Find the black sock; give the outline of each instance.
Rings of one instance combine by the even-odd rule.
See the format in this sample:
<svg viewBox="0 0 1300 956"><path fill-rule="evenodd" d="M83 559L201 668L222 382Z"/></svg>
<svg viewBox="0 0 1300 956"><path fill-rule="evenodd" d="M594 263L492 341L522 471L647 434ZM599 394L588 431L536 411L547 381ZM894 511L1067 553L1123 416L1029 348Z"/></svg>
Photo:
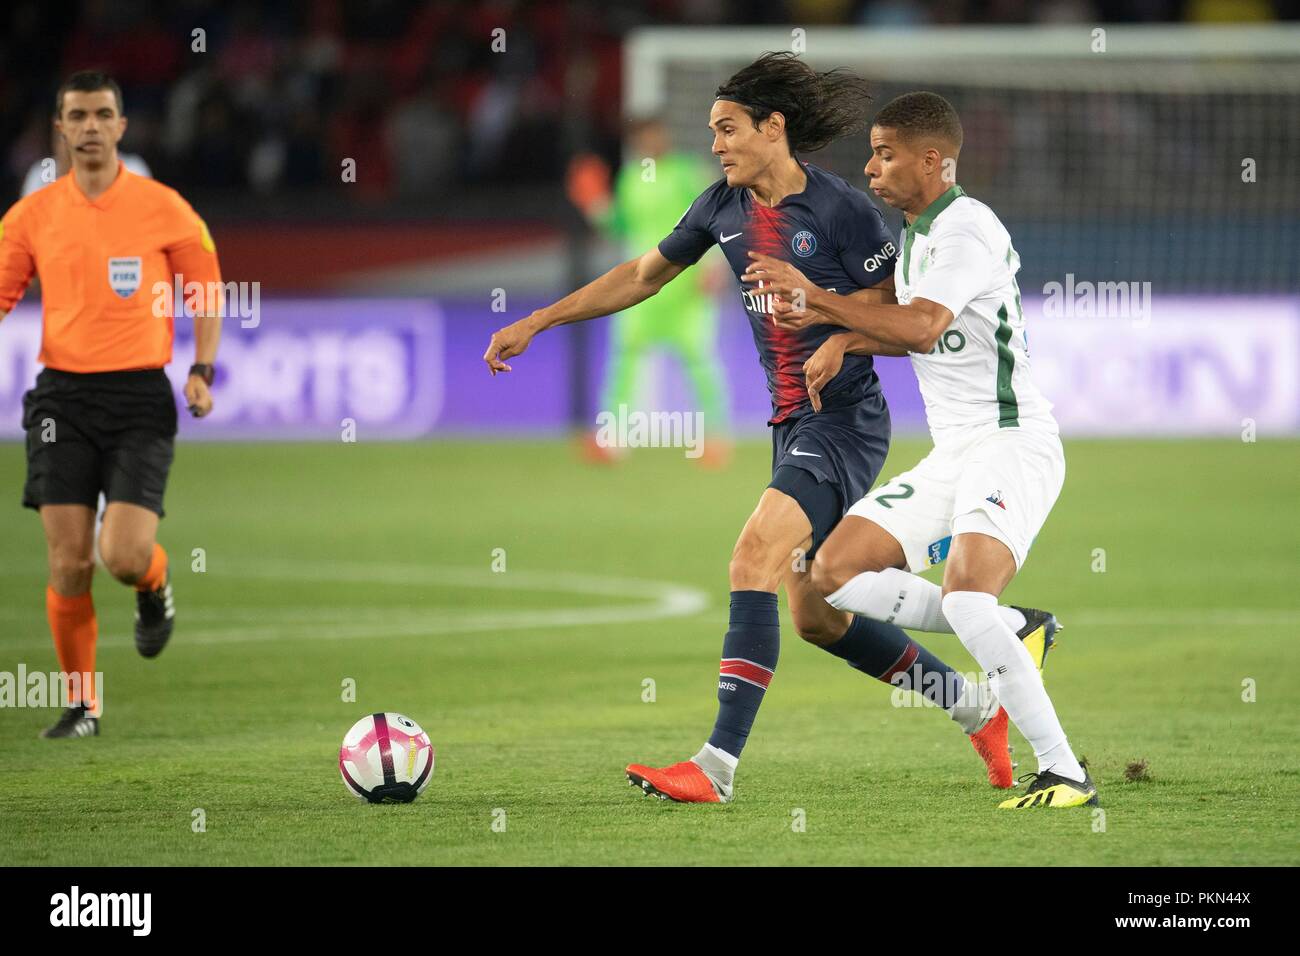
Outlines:
<svg viewBox="0 0 1300 956"><path fill-rule="evenodd" d="M852 667L891 685L916 691L928 700L947 709L957 702L965 679L895 625L860 616L854 615L848 629L838 642L824 647L826 651L847 661Z"/></svg>
<svg viewBox="0 0 1300 956"><path fill-rule="evenodd" d="M713 732L708 743L736 757L740 756L778 660L779 650L779 615L776 593L748 591L731 591L729 628L724 638L718 690L719 709Z"/></svg>

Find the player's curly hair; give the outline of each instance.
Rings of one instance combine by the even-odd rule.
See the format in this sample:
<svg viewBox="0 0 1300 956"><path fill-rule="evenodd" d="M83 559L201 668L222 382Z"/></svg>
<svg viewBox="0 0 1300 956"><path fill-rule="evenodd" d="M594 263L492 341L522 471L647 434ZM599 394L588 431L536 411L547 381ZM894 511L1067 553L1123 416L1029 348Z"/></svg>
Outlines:
<svg viewBox="0 0 1300 956"><path fill-rule="evenodd" d="M925 91L918 91L901 95L885 105L873 120L872 125L896 130L909 138L938 137L950 143L959 150L963 143L963 129L958 115L951 103L936 93Z"/></svg>
<svg viewBox="0 0 1300 956"><path fill-rule="evenodd" d="M717 89L715 97L736 102L747 112L756 126L775 112L782 112L791 153L817 151L840 137L863 130L867 125L867 104L872 100L865 79L845 69L817 72L791 52L768 52L735 74Z"/></svg>

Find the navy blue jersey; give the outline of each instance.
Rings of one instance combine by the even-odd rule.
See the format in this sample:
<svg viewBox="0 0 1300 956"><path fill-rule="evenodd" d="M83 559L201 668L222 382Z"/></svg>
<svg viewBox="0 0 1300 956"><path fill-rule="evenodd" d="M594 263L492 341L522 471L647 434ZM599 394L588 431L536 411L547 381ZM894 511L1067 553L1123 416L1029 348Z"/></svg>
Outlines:
<svg viewBox="0 0 1300 956"><path fill-rule="evenodd" d="M892 277L897 250L881 214L867 196L836 175L802 161L807 180L804 191L788 196L770 208L755 202L747 187L729 187L722 178L698 197L658 248L663 257L677 264L694 264L715 243L720 245L738 279L752 262L746 255L751 250L792 262L818 287L846 295ZM802 366L829 336L845 331L840 326L816 325L793 332L774 325L769 295L742 285L742 298L771 396L773 412L769 425L800 416L811 410ZM854 403L880 389L871 356L846 355L842 369L822 391L823 407L839 407Z"/></svg>

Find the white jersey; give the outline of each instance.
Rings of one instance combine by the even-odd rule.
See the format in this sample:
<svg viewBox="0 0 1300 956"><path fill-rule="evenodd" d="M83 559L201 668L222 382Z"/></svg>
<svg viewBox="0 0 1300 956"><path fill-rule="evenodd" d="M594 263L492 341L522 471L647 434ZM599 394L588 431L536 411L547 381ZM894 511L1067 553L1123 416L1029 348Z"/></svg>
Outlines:
<svg viewBox="0 0 1300 956"><path fill-rule="evenodd" d="M971 440L975 435L1015 427L1057 433L1051 405L1032 382L1019 289L1015 279L1020 263L1007 231L989 207L965 195L955 184L905 228L895 269L896 298L903 305L921 297L947 307L955 317L929 353L910 353L926 408L927 420L936 446Z"/></svg>

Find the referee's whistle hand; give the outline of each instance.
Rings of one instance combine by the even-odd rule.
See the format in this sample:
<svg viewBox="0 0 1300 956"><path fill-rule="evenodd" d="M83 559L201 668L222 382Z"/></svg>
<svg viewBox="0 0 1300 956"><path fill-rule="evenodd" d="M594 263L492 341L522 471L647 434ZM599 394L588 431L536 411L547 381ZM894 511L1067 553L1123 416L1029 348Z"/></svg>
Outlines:
<svg viewBox="0 0 1300 956"><path fill-rule="evenodd" d="M199 418L206 416L211 410L213 404L210 390L206 382L200 376L193 375L188 378L184 389L184 393L189 411L194 417Z"/></svg>

